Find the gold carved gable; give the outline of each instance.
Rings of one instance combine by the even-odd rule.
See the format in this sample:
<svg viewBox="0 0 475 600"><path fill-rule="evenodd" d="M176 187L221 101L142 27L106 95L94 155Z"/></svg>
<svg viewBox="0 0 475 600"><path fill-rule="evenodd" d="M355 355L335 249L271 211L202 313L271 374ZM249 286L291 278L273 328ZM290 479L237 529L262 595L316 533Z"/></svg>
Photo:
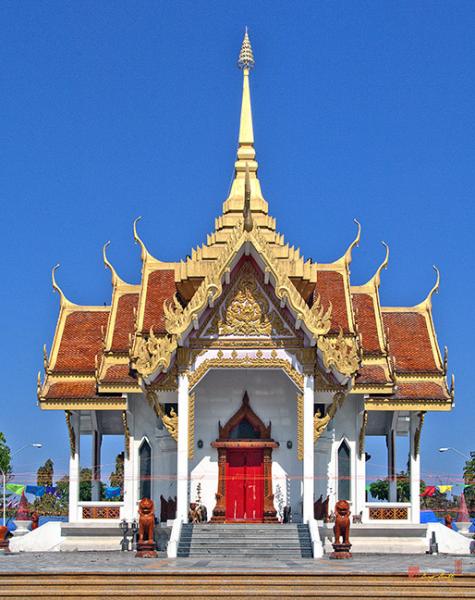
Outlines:
<svg viewBox="0 0 475 600"><path fill-rule="evenodd" d="M197 337L202 340L206 340L254 338L258 340L265 338L281 338L286 341L297 337L289 318L280 310L276 306L264 288L263 282L259 281L258 273L251 263L245 263L230 286L227 292L221 297L220 301L211 311Z"/></svg>

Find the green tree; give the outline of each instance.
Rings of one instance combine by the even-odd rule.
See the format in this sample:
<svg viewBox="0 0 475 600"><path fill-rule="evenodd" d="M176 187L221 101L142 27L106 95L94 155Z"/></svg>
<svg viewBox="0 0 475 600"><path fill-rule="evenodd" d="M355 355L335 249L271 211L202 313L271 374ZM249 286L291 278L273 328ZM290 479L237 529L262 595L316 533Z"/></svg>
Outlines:
<svg viewBox="0 0 475 600"><path fill-rule="evenodd" d="M0 468L5 474L8 480L11 473L11 451L9 447L6 442L6 438L4 434L0 431Z"/></svg>
<svg viewBox="0 0 475 600"><path fill-rule="evenodd" d="M402 471L396 475L397 502L410 502L410 478L407 472ZM369 485L369 489L372 496L377 499L383 501L389 500L389 479L387 478L382 480L377 480ZM425 482L421 481L420 484L420 491L422 492L426 487Z"/></svg>
<svg viewBox="0 0 475 600"><path fill-rule="evenodd" d="M53 486L54 470L54 464L51 459L47 459L44 464L44 465L39 467L37 473L37 486Z"/></svg>
<svg viewBox="0 0 475 600"><path fill-rule="evenodd" d="M122 452L117 455L115 465L115 470L111 473L110 478L110 487L120 487L121 491L121 495L113 499L119 500L123 499L124 471L124 452Z"/></svg>
<svg viewBox="0 0 475 600"><path fill-rule="evenodd" d="M463 474L464 476L464 482L466 486L464 490L465 497L468 509L471 517L475 517L475 457L474 457L466 461Z"/></svg>

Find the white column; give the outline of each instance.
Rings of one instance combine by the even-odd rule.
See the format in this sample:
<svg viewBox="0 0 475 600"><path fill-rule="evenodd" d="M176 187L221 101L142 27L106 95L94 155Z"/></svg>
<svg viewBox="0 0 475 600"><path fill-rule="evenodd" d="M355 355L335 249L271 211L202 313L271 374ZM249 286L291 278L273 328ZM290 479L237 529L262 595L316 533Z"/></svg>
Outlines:
<svg viewBox="0 0 475 600"><path fill-rule="evenodd" d="M420 452L414 457L415 445L415 433L419 423L419 418L418 413L412 412L410 418L410 451L410 458L409 462L410 468L410 490L411 512L411 520L413 524L419 524L420 520Z"/></svg>
<svg viewBox="0 0 475 600"><path fill-rule="evenodd" d="M178 378L178 432L177 455L177 511L176 518L186 523L188 517L189 502L188 499L188 423L189 401L189 384L187 374L180 374Z"/></svg>
<svg viewBox="0 0 475 600"><path fill-rule="evenodd" d="M303 522L307 523L314 518L314 379L313 375L304 375L303 421Z"/></svg>
<svg viewBox="0 0 475 600"><path fill-rule="evenodd" d="M135 439L134 421L132 412L127 411L127 421L130 434L129 447L129 456L124 447L124 503L121 515L121 518L125 519L130 522L132 520L137 517L135 508L136 506L137 482L138 480L134 471L135 457L137 450ZM131 399L129 395L128 401L130 406Z"/></svg>
<svg viewBox="0 0 475 600"><path fill-rule="evenodd" d="M77 522L79 519L78 507L79 493L80 458L80 412L76 412L71 414L70 422L74 432L75 438L75 451L73 455L70 454L69 469L69 522Z"/></svg>

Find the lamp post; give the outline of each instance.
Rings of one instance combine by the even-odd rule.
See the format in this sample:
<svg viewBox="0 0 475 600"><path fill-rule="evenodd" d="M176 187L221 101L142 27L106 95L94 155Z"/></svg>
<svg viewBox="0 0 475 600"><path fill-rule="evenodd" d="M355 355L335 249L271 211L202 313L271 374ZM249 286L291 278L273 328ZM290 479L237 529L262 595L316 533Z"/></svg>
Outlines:
<svg viewBox="0 0 475 600"><path fill-rule="evenodd" d="M3 525L6 526L6 474L4 470L0 468L0 471L2 475L3 491ZM12 458L23 450L29 447L39 448L43 447L41 443L30 443L23 446L17 450L12 454L11 453L10 459Z"/></svg>
<svg viewBox="0 0 475 600"><path fill-rule="evenodd" d="M443 448L439 448L439 452L443 453L448 451L452 451L460 455L465 459L470 461L470 457L465 454L459 450L453 447L441 447Z"/></svg>

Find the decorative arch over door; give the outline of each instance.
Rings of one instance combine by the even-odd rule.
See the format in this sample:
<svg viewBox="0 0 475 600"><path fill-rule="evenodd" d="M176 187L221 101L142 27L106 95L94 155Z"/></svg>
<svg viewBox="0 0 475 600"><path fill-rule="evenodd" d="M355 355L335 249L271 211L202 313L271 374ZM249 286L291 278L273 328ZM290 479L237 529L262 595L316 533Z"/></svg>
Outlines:
<svg viewBox="0 0 475 600"><path fill-rule="evenodd" d="M216 503L211 520L216 523L245 521L254 522L276 522L277 518L272 490L272 450L280 445L271 438L271 423L267 427L250 406L249 397L246 391L240 408L223 427L219 422L219 438L210 445L218 450L218 489L216 495Z"/></svg>

